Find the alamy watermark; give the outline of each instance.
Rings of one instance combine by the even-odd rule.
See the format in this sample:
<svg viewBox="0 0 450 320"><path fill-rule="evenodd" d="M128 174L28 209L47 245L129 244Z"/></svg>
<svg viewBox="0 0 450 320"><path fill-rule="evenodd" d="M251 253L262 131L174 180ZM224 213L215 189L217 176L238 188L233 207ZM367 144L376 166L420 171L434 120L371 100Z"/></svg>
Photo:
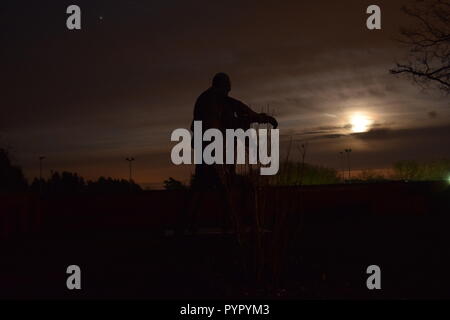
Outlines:
<svg viewBox="0 0 450 320"><path fill-rule="evenodd" d="M225 140L223 134L219 129L212 128L208 129L203 133L202 128L202 121L194 121L193 143L194 151L192 157L191 144L192 135L189 130L182 128L174 130L171 135L171 141L180 141L172 148L171 155L171 160L175 165L188 164L200 164L204 163L209 165L216 164L261 164L260 175L274 175L278 173L279 167L279 129L258 129L250 128L245 131L242 129L225 129ZM246 141L248 141L248 163L246 160ZM210 142L204 148L203 142ZM270 138L270 148L267 146Z"/></svg>

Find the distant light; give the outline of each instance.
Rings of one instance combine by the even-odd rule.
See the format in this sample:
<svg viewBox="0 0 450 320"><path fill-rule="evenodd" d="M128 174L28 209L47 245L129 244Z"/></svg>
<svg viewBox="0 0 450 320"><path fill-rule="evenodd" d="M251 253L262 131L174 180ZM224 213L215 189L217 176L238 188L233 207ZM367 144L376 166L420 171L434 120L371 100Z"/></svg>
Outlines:
<svg viewBox="0 0 450 320"><path fill-rule="evenodd" d="M362 114L358 113L354 114L350 117L350 123L352 132L357 133L366 132L371 128L369 127L373 124L373 120Z"/></svg>
<svg viewBox="0 0 450 320"><path fill-rule="evenodd" d="M450 174L447 179L447 181L450 185Z"/></svg>

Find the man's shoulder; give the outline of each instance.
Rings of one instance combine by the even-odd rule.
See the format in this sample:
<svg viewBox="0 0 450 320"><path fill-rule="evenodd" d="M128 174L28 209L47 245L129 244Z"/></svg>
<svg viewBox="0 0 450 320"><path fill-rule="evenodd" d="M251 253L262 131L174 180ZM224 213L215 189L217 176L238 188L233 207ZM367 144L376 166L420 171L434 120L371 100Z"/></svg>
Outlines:
<svg viewBox="0 0 450 320"><path fill-rule="evenodd" d="M210 99L213 97L214 93L211 89L210 87L209 89L208 89L201 93L197 99L197 100Z"/></svg>
<svg viewBox="0 0 450 320"><path fill-rule="evenodd" d="M213 106L227 105L226 101L224 101L222 96L218 95L214 90L210 89L209 89L205 91L197 98L195 105L195 109L209 109L214 110Z"/></svg>

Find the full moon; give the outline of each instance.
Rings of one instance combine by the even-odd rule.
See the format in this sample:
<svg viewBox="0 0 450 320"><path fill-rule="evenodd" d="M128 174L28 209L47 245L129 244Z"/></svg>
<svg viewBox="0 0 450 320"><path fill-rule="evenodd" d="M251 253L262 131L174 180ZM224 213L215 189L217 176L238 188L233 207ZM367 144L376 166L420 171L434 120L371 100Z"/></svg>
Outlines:
<svg viewBox="0 0 450 320"><path fill-rule="evenodd" d="M373 121L365 115L357 113L359 114L355 114L350 117L350 123L352 132L356 133L365 132L369 130L371 125Z"/></svg>

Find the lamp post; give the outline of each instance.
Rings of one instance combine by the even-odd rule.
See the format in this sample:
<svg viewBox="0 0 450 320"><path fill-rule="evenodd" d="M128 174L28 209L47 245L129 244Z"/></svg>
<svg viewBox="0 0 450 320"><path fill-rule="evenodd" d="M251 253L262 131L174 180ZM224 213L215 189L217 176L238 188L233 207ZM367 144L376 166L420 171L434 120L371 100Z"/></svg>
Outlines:
<svg viewBox="0 0 450 320"><path fill-rule="evenodd" d="M339 152L342 163L340 164L342 165L341 174L343 181L345 181L345 171L346 169L344 153L342 150L341 152Z"/></svg>
<svg viewBox="0 0 450 320"><path fill-rule="evenodd" d="M351 176L350 165L350 154L352 151L352 149L345 149L345 153L347 154L347 158L348 170L348 178L350 181Z"/></svg>
<svg viewBox="0 0 450 320"><path fill-rule="evenodd" d="M43 160L47 157L43 156L40 156L39 159L39 188L41 194L42 192L42 164Z"/></svg>
<svg viewBox="0 0 450 320"><path fill-rule="evenodd" d="M126 161L130 162L129 163L129 176L130 190L131 192L132 176L132 163L135 159L131 157L127 158L126 157Z"/></svg>

